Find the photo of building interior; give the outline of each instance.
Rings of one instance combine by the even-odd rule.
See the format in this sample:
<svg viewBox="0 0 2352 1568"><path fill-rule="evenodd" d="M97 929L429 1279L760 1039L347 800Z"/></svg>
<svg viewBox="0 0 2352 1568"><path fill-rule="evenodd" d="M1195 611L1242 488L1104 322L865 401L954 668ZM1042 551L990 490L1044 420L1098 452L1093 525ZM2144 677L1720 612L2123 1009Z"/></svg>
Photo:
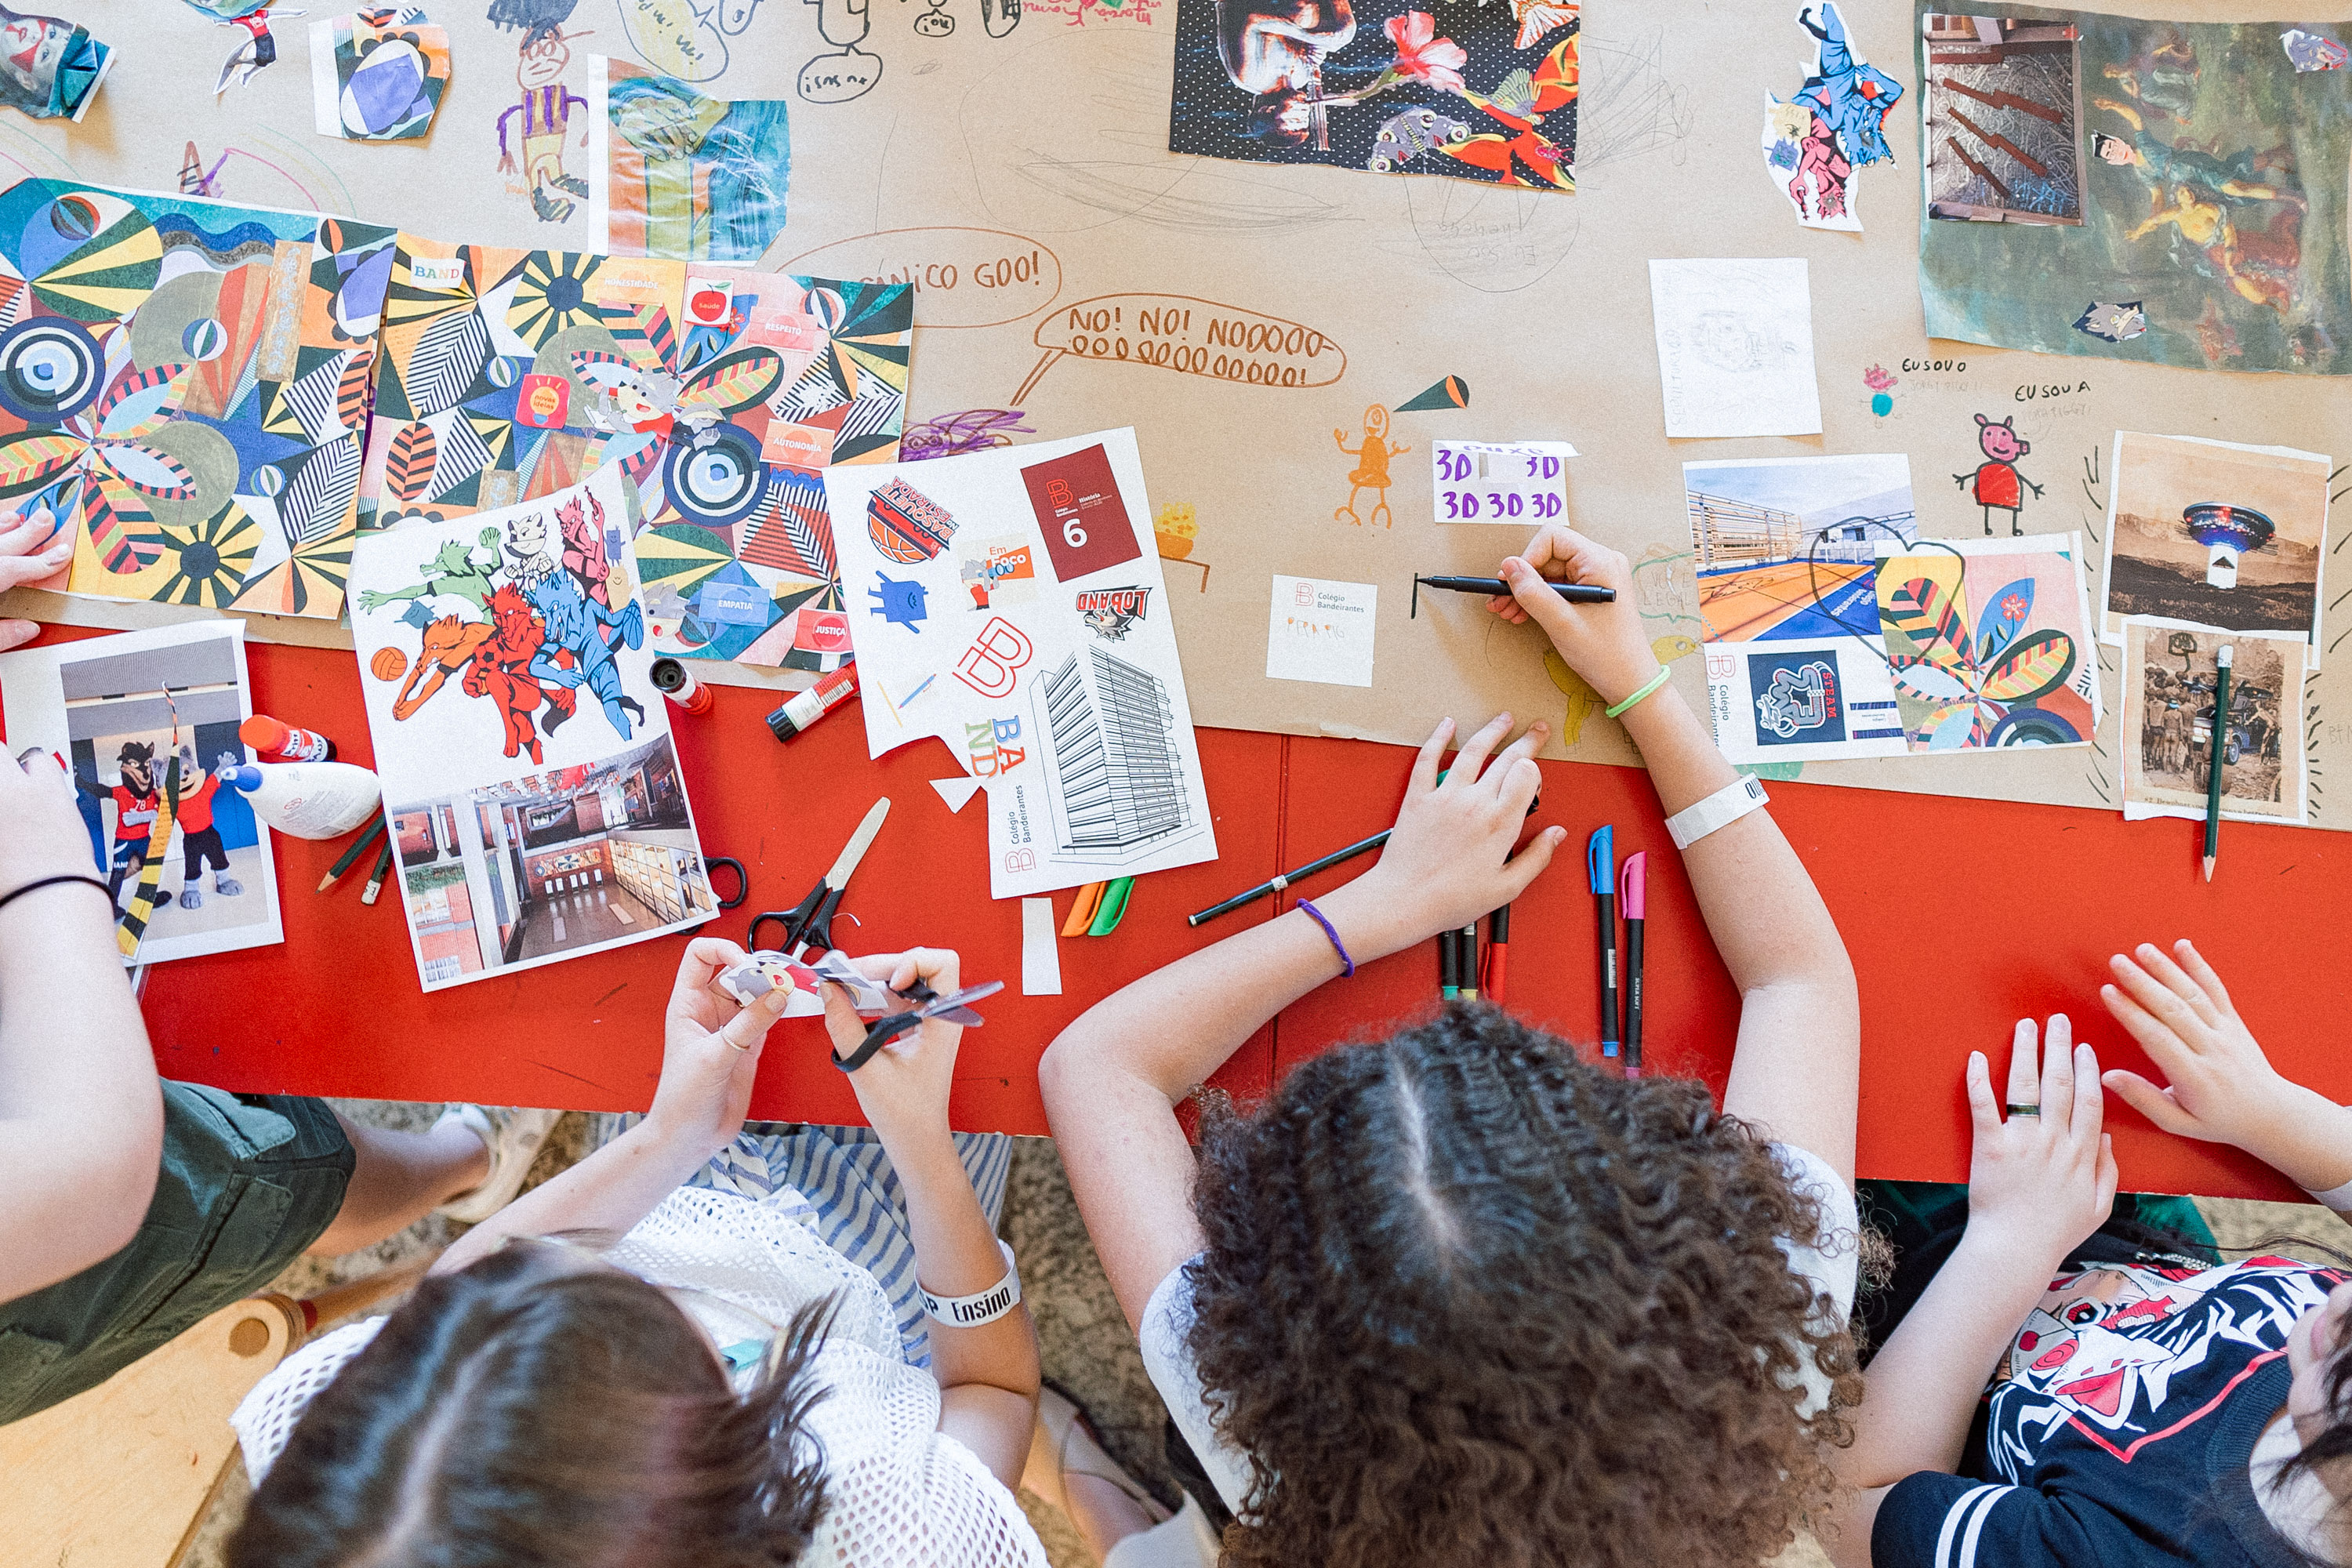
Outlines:
<svg viewBox="0 0 2352 1568"><path fill-rule="evenodd" d="M390 814L421 963L427 987L487 971L577 952L705 917L716 911L694 835L671 742L664 737L598 763L529 775L444 799L394 807Z"/></svg>

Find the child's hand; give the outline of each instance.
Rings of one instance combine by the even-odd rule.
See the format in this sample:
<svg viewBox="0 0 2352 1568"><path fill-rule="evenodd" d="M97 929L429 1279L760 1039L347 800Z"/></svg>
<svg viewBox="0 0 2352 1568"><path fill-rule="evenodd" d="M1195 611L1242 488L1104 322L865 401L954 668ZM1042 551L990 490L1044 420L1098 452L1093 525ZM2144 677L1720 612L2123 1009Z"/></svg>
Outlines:
<svg viewBox="0 0 2352 1568"><path fill-rule="evenodd" d="M49 752L37 752L21 764L0 759L0 894L49 877L104 875L92 858L90 841L79 810L76 788ZM41 910L45 920L58 902L81 897L68 889L35 895L10 907L17 910ZM98 900L91 900L92 909L102 907Z"/></svg>
<svg viewBox="0 0 2352 1568"><path fill-rule="evenodd" d="M747 1006L717 989L713 982L726 969L750 961L750 955L735 942L703 936L691 942L683 958L667 1013L664 1062L647 1124L657 1128L664 1141L692 1145L705 1157L730 1142L742 1127L763 1041L794 993L782 985Z"/></svg>
<svg viewBox="0 0 2352 1568"><path fill-rule="evenodd" d="M0 513L0 591L47 579L69 565L73 552L72 537L59 537L58 519L50 508L42 505L27 516L21 509ZM0 620L0 652L31 641L38 633L38 625L26 619Z"/></svg>
<svg viewBox="0 0 2352 1568"><path fill-rule="evenodd" d="M2102 999L2116 1020L2137 1041L2169 1081L2162 1089L2135 1072L2116 1068L2104 1075L2105 1086L2163 1131L2189 1138L2229 1143L2259 1156L2313 1191L2327 1191L2352 1175L2352 1112L2279 1075L2238 1015L2221 980L2189 941L2181 940L2169 958L2153 944L2140 944L2134 958L2117 954L2109 961L2116 983L2102 986Z"/></svg>
<svg viewBox="0 0 2352 1568"><path fill-rule="evenodd" d="M1512 587L1511 596L1490 598L1487 607L1515 624L1532 620L1546 632L1562 658L1610 705L1629 696L1654 675L1659 666L1633 600L1632 571L1626 557L1560 525L1540 529L1521 556L1503 560L1498 575ZM1619 596L1612 605L1569 605L1544 585L1548 582L1578 583L1612 587Z"/></svg>
<svg viewBox="0 0 2352 1568"><path fill-rule="evenodd" d="M870 1124L886 1143L911 1133L947 1131L948 1106L962 1026L929 1018L885 1046L848 1078ZM898 954L873 955L853 961L861 973L902 994L921 980L942 995L960 987L960 955L952 950L917 948ZM824 988L826 1025L836 1056L845 1058L863 1044L868 1021L859 1017L846 990L830 983Z"/></svg>
<svg viewBox="0 0 2352 1568"><path fill-rule="evenodd" d="M1567 834L1562 827L1546 828L1514 856L1513 851L1542 781L1532 756L1549 731L1540 721L1496 755L1487 757L1510 731L1511 715L1503 712L1462 745L1442 782L1438 777L1440 758L1454 727L1452 720L1442 721L1419 753L1393 829L1375 868L1358 881L1317 900L1319 906L1346 908L1384 935L1370 945L1375 952L1396 951L1446 930L1462 928L1517 898L1546 868Z"/></svg>
<svg viewBox="0 0 2352 1568"><path fill-rule="evenodd" d="M2101 1130L2103 1104L2095 1057L2090 1046L2072 1044L2070 1021L2062 1014L2049 1018L2040 1074L2035 1071L2036 1031L2032 1020L2021 1020L2016 1029L2005 1104L1995 1100L1988 1060L1982 1052L1970 1053L1967 1079L1973 1128L1968 1230L2003 1249L2037 1257L2053 1271L2108 1217L2116 1192L2118 1173L2110 1140Z"/></svg>

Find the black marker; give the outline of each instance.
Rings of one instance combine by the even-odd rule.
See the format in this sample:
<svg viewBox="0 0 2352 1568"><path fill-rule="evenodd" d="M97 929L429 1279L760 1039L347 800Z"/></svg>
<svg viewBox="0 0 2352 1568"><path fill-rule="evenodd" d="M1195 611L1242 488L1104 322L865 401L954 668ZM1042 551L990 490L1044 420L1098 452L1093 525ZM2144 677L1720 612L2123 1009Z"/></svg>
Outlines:
<svg viewBox="0 0 2352 1568"><path fill-rule="evenodd" d="M1500 578L1444 575L1425 576L1415 574L1411 617L1416 618L1418 590L1423 585L1456 592L1508 597L1511 588ZM1615 590L1605 586L1579 584L1550 583L1545 585L1566 602L1579 604L1613 603L1616 597Z"/></svg>

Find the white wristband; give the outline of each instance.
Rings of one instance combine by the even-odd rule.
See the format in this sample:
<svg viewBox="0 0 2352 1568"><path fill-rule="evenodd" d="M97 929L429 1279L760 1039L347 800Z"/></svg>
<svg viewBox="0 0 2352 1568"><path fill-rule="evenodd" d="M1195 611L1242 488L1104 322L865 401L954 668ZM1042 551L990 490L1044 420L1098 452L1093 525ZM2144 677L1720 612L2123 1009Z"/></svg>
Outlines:
<svg viewBox="0 0 2352 1568"><path fill-rule="evenodd" d="M1014 1258L1010 1247L1000 1239L999 1246L1007 1264L1007 1273L998 1284L982 1293L959 1298L939 1298L918 1282L919 1293L927 1315L944 1325L961 1328L979 1327L1004 1316L1022 1302L1022 1289Z"/></svg>
<svg viewBox="0 0 2352 1568"><path fill-rule="evenodd" d="M1742 775L1738 781L1667 818L1664 825L1678 850L1685 849L1697 841L1765 805L1769 799L1759 781L1752 775Z"/></svg>
<svg viewBox="0 0 2352 1568"><path fill-rule="evenodd" d="M2312 1191L2308 1194L2315 1200L2340 1215L2352 1213L2352 1181L2324 1192Z"/></svg>

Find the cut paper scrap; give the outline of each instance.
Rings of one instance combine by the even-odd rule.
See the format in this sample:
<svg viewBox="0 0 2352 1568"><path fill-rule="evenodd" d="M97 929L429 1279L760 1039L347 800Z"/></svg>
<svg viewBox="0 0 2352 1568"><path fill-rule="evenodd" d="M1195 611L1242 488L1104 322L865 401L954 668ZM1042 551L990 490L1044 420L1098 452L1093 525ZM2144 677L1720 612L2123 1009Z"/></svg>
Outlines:
<svg viewBox="0 0 2352 1568"><path fill-rule="evenodd" d="M1021 900L1023 940L1022 955L1022 993L1025 995L1059 995L1063 990L1053 904L1051 897L1028 897Z"/></svg>
<svg viewBox="0 0 2352 1568"><path fill-rule="evenodd" d="M401 141L425 137L451 78L449 41L446 30L428 22L422 7L409 6L368 8L313 24L310 28L316 132L324 136L354 141Z"/></svg>
<svg viewBox="0 0 2352 1568"><path fill-rule="evenodd" d="M982 788L982 780L969 776L928 781L932 788L938 792L951 814L960 813L969 802L972 795Z"/></svg>
<svg viewBox="0 0 2352 1568"><path fill-rule="evenodd" d="M1762 141L1765 168L1803 226L1853 232L1862 231L1851 178L1858 169L1892 159L1883 123L1906 89L1897 80L1856 56L1845 22L1832 0L1824 3L1801 11L1796 20L1814 43L1814 62L1799 89L1786 100L1766 93Z"/></svg>
<svg viewBox="0 0 2352 1568"><path fill-rule="evenodd" d="M427 992L690 929L716 912L670 731L670 707L653 680L638 570L625 531L626 477L607 468L580 485L506 508L439 522L420 520L365 535L353 553L353 641L414 953Z"/></svg>
<svg viewBox="0 0 2352 1568"><path fill-rule="evenodd" d="M0 37L5 37L5 55L0 58L0 100L33 118L82 121L114 60L113 49L95 39L86 27L62 17L15 12L0 5Z"/></svg>
<svg viewBox="0 0 2352 1568"><path fill-rule="evenodd" d="M2336 40L2299 28L2288 28L2280 37L2281 45L2298 73L2341 70L2352 62L2352 51Z"/></svg>
<svg viewBox="0 0 2352 1568"><path fill-rule="evenodd" d="M1377 585L1280 575L1272 577L1265 672L1266 678L1364 687L1372 685Z"/></svg>
<svg viewBox="0 0 2352 1568"><path fill-rule="evenodd" d="M1411 412L1467 407L1469 400L1469 391L1465 381L1456 376L1447 376L1411 399L1396 405L1395 412Z"/></svg>
<svg viewBox="0 0 2352 1568"><path fill-rule="evenodd" d="M2352 375L2352 278L2334 214L2352 173L2352 115L2344 114L2339 76L2302 74L2279 24L2147 20L2081 11L2054 21L1930 13L1922 19L1921 95L1928 217L1921 234L1920 282L1927 335L2025 350L2203 369ZM2108 335L2075 328L2088 301L2140 301L2146 330Z"/></svg>
<svg viewBox="0 0 2352 1568"><path fill-rule="evenodd" d="M1272 163L1313 163L1382 173L1428 174L1527 188L1573 190L1580 69L1579 7L1572 0L1513 0L1507 6L1423 8L1403 0L1255 14L1243 31L1251 41L1235 47L1222 40L1234 10L1213 0L1179 0L1169 148L1174 152Z"/></svg>
<svg viewBox="0 0 2352 1568"><path fill-rule="evenodd" d="M892 623L864 591L848 595L846 608L865 689L911 694L903 702L864 705L870 755L936 735L987 788L992 895L1024 896L1215 858L1215 838L1133 431L1125 429L908 464L834 464L823 476L841 580L866 586L882 577L924 586L928 617L918 628ZM1030 572L1016 594L991 575L968 583L964 564L1018 559Z"/></svg>
<svg viewBox="0 0 2352 1568"><path fill-rule="evenodd" d="M71 567L42 586L100 597L326 618L338 616L356 521L360 451L393 231L342 219L44 180L24 180L0 193L0 505L57 512L76 542Z"/></svg>
<svg viewBox="0 0 2352 1568"><path fill-rule="evenodd" d="M2128 821L2166 816L2204 820L2212 758L2218 651L2225 644L2233 650L2229 711L2222 731L2222 816L2236 820L2301 823L2308 818L2304 647L2298 638L2188 628L2133 617L2125 621L2122 725L2117 750L2124 815Z"/></svg>
<svg viewBox="0 0 2352 1568"><path fill-rule="evenodd" d="M1808 263L1794 259L1654 259L1650 262L1654 330L1663 384L1665 431L1669 437L1716 437L1820 434L1822 428L1815 371Z"/></svg>
<svg viewBox="0 0 2352 1568"><path fill-rule="evenodd" d="M706 96L684 81L656 74L628 61L591 55L586 61L591 84L589 162L591 232L597 247L615 254L745 263L758 260L785 224L791 147L784 100L725 100Z"/></svg>

